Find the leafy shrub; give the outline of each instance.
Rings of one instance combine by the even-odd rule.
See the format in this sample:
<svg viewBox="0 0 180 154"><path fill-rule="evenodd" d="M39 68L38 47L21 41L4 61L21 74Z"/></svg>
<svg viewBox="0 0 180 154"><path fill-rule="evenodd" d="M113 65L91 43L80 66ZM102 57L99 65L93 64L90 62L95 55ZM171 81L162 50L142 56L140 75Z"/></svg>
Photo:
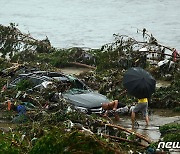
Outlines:
<svg viewBox="0 0 180 154"><path fill-rule="evenodd" d="M21 80L16 86L17 90L22 91L24 91L32 87L33 85L33 83L29 80L23 79L25 80Z"/></svg>
<svg viewBox="0 0 180 154"><path fill-rule="evenodd" d="M19 150L11 146L11 144L4 141L1 141L0 144L0 153L4 154L2 153L11 154L19 154Z"/></svg>
<svg viewBox="0 0 180 154"><path fill-rule="evenodd" d="M172 131L180 131L180 124L168 124L161 126L159 129L161 134L163 135L169 132L170 133L172 133Z"/></svg>
<svg viewBox="0 0 180 154"><path fill-rule="evenodd" d="M180 107L176 107L172 110L175 112L180 112Z"/></svg>
<svg viewBox="0 0 180 154"><path fill-rule="evenodd" d="M21 151L18 146L19 144L20 143L16 142L16 138L17 136L15 135L13 140L12 138L12 134L6 133L8 134L2 134L2 131L0 134L0 153L3 154L20 154L21 152Z"/></svg>
<svg viewBox="0 0 180 154"><path fill-rule="evenodd" d="M79 132L75 131L76 132L69 133L63 134L65 133L58 131L60 130L53 130L53 131L40 139L35 145L30 152L30 154L36 154L40 153L47 154L51 153L55 154L66 153L74 153L72 152L79 153L77 152L84 153L99 153L97 154L106 153L113 153L115 152L109 149L107 144L106 143L100 144L103 143L96 138L92 136L83 134Z"/></svg>
<svg viewBox="0 0 180 154"><path fill-rule="evenodd" d="M180 133L171 133L164 135L163 140L163 141L167 142L171 141L172 142L180 142Z"/></svg>

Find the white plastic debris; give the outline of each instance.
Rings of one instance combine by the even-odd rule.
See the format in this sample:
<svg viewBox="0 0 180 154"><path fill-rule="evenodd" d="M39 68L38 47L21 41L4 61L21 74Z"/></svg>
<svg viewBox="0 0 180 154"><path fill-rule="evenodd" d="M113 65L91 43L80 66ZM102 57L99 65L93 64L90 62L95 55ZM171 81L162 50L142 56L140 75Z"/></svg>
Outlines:
<svg viewBox="0 0 180 154"><path fill-rule="evenodd" d="M148 51L148 50L145 46L144 48L142 48L138 51Z"/></svg>
<svg viewBox="0 0 180 154"><path fill-rule="evenodd" d="M170 60L166 59L157 63L159 64L158 65L159 67L163 65L168 63L169 61Z"/></svg>
<svg viewBox="0 0 180 154"><path fill-rule="evenodd" d="M21 141L22 143L26 135L24 133L21 137Z"/></svg>
<svg viewBox="0 0 180 154"><path fill-rule="evenodd" d="M49 87L47 86L53 83L49 81L44 81L43 83L42 81L42 86L45 88Z"/></svg>

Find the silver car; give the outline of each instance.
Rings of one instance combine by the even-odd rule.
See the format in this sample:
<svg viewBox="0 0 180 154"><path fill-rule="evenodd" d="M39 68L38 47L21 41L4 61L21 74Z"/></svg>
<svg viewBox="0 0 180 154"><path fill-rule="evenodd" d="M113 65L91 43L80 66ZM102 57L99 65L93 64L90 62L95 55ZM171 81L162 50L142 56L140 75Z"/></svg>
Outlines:
<svg viewBox="0 0 180 154"><path fill-rule="evenodd" d="M73 104L75 107L76 108L85 113L101 113L102 111L101 104L109 101L107 97L94 91L88 87L85 83L78 79L72 76L66 75L62 73L54 72L40 71L36 71L34 72L33 72L25 74L19 74L19 76L15 79L9 83L9 87L14 87L22 80L26 79L30 80L33 84L33 87L30 89L39 89L46 88L47 85L55 80L58 81L65 83L67 82L71 83L71 85L70 89L66 90L67 91L62 92L61 96L66 99L69 103Z"/></svg>

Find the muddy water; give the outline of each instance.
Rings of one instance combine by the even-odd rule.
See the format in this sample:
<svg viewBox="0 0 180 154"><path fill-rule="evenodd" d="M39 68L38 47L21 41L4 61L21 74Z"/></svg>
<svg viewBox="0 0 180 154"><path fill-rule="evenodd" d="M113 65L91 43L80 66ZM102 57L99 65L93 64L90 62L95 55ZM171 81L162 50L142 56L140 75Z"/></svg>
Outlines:
<svg viewBox="0 0 180 154"><path fill-rule="evenodd" d="M166 109L160 110L156 109L155 111L153 108L153 113L149 116L150 120L150 122L149 126L146 126L145 120L139 115L137 117L137 121L139 125L140 126L135 126L135 131L140 133L151 139L153 141L158 141L160 137L159 126L163 126L162 125L175 122L180 123L180 113L176 113ZM116 122L116 124L120 124L120 125L125 127L131 129L131 121L130 116L121 116L121 118L120 122Z"/></svg>

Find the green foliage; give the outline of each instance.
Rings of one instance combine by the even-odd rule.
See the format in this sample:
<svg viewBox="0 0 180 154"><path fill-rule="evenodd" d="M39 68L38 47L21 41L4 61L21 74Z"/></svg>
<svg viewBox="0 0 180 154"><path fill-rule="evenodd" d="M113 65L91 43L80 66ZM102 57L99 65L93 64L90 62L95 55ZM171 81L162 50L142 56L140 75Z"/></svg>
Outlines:
<svg viewBox="0 0 180 154"><path fill-rule="evenodd" d="M4 57L4 59L8 52L9 54L10 52L10 57L12 57L13 53L13 52L17 52L17 48L15 47L17 47L21 44L18 41L19 38L18 38L16 26L18 26L12 23L10 23L10 25L6 27L2 25L0 25L0 36L1 40L0 45L0 52L2 53L2 57Z"/></svg>
<svg viewBox="0 0 180 154"><path fill-rule="evenodd" d="M172 142L180 142L180 130L179 133L169 133L164 135L163 140L163 141L167 142L171 141Z"/></svg>
<svg viewBox="0 0 180 154"><path fill-rule="evenodd" d="M144 68L147 66L148 66L148 64L146 60L146 56L143 54L139 52L134 50L134 49L138 43L136 40L127 36L116 34L114 34L115 41L112 43L106 44L102 46L101 50L96 53L97 65L97 70L100 71L102 70L116 68L127 69L131 67L138 66Z"/></svg>
<svg viewBox="0 0 180 154"><path fill-rule="evenodd" d="M0 77L0 89L6 84L8 80L5 78Z"/></svg>
<svg viewBox="0 0 180 154"><path fill-rule="evenodd" d="M161 126L159 129L161 134L163 135L167 133L171 133L172 131L177 132L179 132L180 130L180 124L168 124Z"/></svg>
<svg viewBox="0 0 180 154"><path fill-rule="evenodd" d="M24 91L32 87L33 85L33 84L30 80L26 79L22 80L16 85L17 90L22 91Z"/></svg>
<svg viewBox="0 0 180 154"><path fill-rule="evenodd" d="M1 71L11 66L11 63L6 60L2 58L0 58L0 71Z"/></svg>
<svg viewBox="0 0 180 154"><path fill-rule="evenodd" d="M115 152L109 149L107 144L105 143L100 144L102 143L97 138L89 135L86 135L82 133L76 131L71 133L67 133L65 134L59 130L52 130L51 133L50 133L38 140L38 141L35 145L30 152L30 154L35 154L42 153L46 154L51 153L55 154L66 153L79 153L77 152L86 153L99 153L97 154L104 153L113 153Z"/></svg>
<svg viewBox="0 0 180 154"><path fill-rule="evenodd" d="M166 87L162 87L156 90L156 91L153 95L151 104L149 105L151 106L159 108L165 107L163 108L174 108L179 106L180 98L180 78L175 78L170 86Z"/></svg>
<svg viewBox="0 0 180 154"><path fill-rule="evenodd" d="M33 58L33 61L36 61L37 58L35 53L25 50L26 51L19 52L21 53L16 53L11 59L12 62L24 63L25 62L31 62Z"/></svg>
<svg viewBox="0 0 180 154"><path fill-rule="evenodd" d="M68 64L71 60L72 62L72 52L71 52L68 50L54 50L54 52L48 53L40 53L36 54L36 58L34 58L34 60L40 63L48 63L54 67L61 67L68 66Z"/></svg>
<svg viewBox="0 0 180 154"><path fill-rule="evenodd" d="M160 141L169 142L180 142L180 124L176 123L171 123L173 124L166 124L162 126L161 125L159 129L160 131L162 140ZM157 142L155 142L149 145L151 146L148 146L154 149L156 149L158 146L159 141Z"/></svg>
<svg viewBox="0 0 180 154"><path fill-rule="evenodd" d="M172 110L175 112L180 112L180 107L176 107Z"/></svg>
<svg viewBox="0 0 180 154"><path fill-rule="evenodd" d="M51 57L50 64L55 67L62 67L67 66L69 61L70 61L70 58L69 58L71 54L71 53L65 50L59 50L61 51L57 51L51 54Z"/></svg>
<svg viewBox="0 0 180 154"><path fill-rule="evenodd" d="M149 147L157 149L156 148L158 147L158 143L160 142L154 142L150 144Z"/></svg>
<svg viewBox="0 0 180 154"><path fill-rule="evenodd" d="M50 42L47 38L41 41L37 40L30 36L30 34L24 34L16 27L19 26L13 23L9 23L11 24L8 26L6 26L0 25L0 53L2 53L2 57L5 58L8 54L10 58L10 59L15 55L13 54L18 54L18 53L23 51L30 52L51 52L52 48Z"/></svg>
<svg viewBox="0 0 180 154"><path fill-rule="evenodd" d="M4 141L1 141L0 144L0 153L13 154L19 154L19 150L14 147L11 146L11 143L8 143Z"/></svg>
<svg viewBox="0 0 180 154"><path fill-rule="evenodd" d="M3 134L1 131L0 136L0 153L5 154L18 154L22 153L21 149L19 145L20 145L19 140L19 135L15 135L14 133L14 138L13 138L11 133L9 133ZM25 148L24 151L25 153Z"/></svg>
<svg viewBox="0 0 180 154"><path fill-rule="evenodd" d="M68 112L67 113L67 108L64 107L63 110L61 110L57 112L56 113L51 115L49 119L47 118L45 119L44 117L45 122L44 120L45 123L50 123L55 124L59 122L64 122L62 121L71 120L74 124L74 122L77 123L86 124L88 118L88 121L91 121L92 119L92 118L90 115L89 117L85 114L81 112L76 111Z"/></svg>
<svg viewBox="0 0 180 154"><path fill-rule="evenodd" d="M129 135L128 139L131 140L135 140L136 138L137 137L133 134Z"/></svg>
<svg viewBox="0 0 180 154"><path fill-rule="evenodd" d="M56 136L57 134L55 133L54 135L50 134L47 135L41 138L32 149L30 153L31 154L36 154L40 153L38 154L43 153L45 154L48 153L46 154L51 153L57 154L61 152L62 152L62 148L63 148L60 144L62 140L61 139L61 135L57 132L60 136Z"/></svg>

